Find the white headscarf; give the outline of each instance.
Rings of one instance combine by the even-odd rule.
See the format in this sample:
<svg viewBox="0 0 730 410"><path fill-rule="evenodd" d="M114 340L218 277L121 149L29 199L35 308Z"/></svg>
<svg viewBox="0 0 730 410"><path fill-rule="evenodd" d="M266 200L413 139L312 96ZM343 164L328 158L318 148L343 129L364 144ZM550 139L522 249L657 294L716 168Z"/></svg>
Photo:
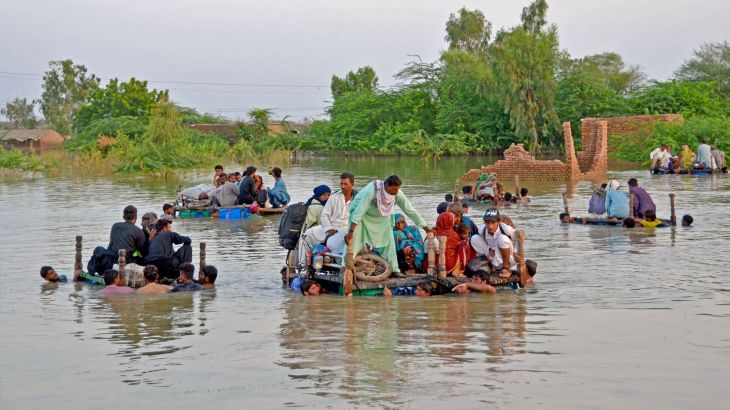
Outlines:
<svg viewBox="0 0 730 410"><path fill-rule="evenodd" d="M376 204L381 215L385 217L391 216L394 214L395 200L395 195L390 195L385 189L383 180L375 180L375 196Z"/></svg>
<svg viewBox="0 0 730 410"><path fill-rule="evenodd" d="M607 185L607 186L606 190L609 191L614 190L618 190L620 187L620 183L616 180L611 180Z"/></svg>

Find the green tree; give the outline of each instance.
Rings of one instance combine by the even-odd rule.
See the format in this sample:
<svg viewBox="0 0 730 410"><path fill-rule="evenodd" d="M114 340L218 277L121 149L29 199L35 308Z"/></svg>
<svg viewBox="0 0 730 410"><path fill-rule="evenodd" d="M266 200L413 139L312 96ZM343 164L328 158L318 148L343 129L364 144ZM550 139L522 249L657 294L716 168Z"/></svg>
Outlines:
<svg viewBox="0 0 730 410"><path fill-rule="evenodd" d="M42 87L43 91L39 101L41 110L47 123L60 133L67 135L73 132L73 121L79 108L87 102L92 92L99 87L99 79L94 75L87 76L87 67L75 64L71 59L59 61L53 61L49 62L50 69L44 73Z"/></svg>
<svg viewBox="0 0 730 410"><path fill-rule="evenodd" d="M90 95L88 103L79 108L74 121L76 130L80 131L96 120L120 117L146 117L150 115L150 111L154 103L169 100L168 91L148 90L146 81L140 81L133 77L127 82L119 82L116 78L110 80L106 87L93 90Z"/></svg>
<svg viewBox="0 0 730 410"><path fill-rule="evenodd" d="M558 120L554 107L556 85L555 70L558 60L558 41L557 30L555 26L546 27L545 14L548 6L544 0L537 0L523 10L522 16L523 24L508 31L503 31L498 34L492 47L492 64L501 99L506 113L510 116L510 123L518 137L526 138L530 143L530 150L534 152L540 145L539 134L549 141L558 128Z"/></svg>
<svg viewBox="0 0 730 410"><path fill-rule="evenodd" d="M698 50L694 50L694 56L690 59L685 61L675 73L676 79L686 81L712 81L716 82L721 94L726 98L730 98L730 43L725 41L721 43L708 43L702 44Z"/></svg>
<svg viewBox="0 0 730 410"><path fill-rule="evenodd" d="M269 126L270 118L273 113L271 109L267 108L254 108L247 112L253 123L254 129L254 134L258 136L267 135L269 134Z"/></svg>
<svg viewBox="0 0 730 410"><path fill-rule="evenodd" d="M472 53L482 53L486 51L488 47L492 31L491 23L487 20L482 12L478 10L469 10L465 8L461 8L457 14L451 14L446 24L446 34L445 39L449 44L449 49L457 49Z"/></svg>
<svg viewBox="0 0 730 410"><path fill-rule="evenodd" d="M705 116L720 117L730 115L730 100L721 98L716 82L688 82L670 81L668 82L654 82L642 88L630 98L629 103L635 113L640 114L654 114L679 113L689 116L701 115Z"/></svg>
<svg viewBox="0 0 730 410"><path fill-rule="evenodd" d="M359 68L356 72L350 71L343 79L333 75L331 82L331 90L333 97L335 100L340 96L346 93L356 91L365 91L373 93L377 91L378 85L378 78L372 67L367 66Z"/></svg>
<svg viewBox="0 0 730 410"><path fill-rule="evenodd" d="M25 129L34 128L37 124L37 119L34 113L34 102L28 103L26 98L16 98L6 104L5 108L0 109L0 114L6 117L10 123L11 127L15 129Z"/></svg>
<svg viewBox="0 0 730 410"><path fill-rule="evenodd" d="M154 104L151 108L151 115L143 138L155 146L160 147L174 143L178 143L182 141L184 137L184 130L182 126L182 117L176 106L173 103L163 100Z"/></svg>
<svg viewBox="0 0 730 410"><path fill-rule="evenodd" d="M625 95L637 90L646 82L646 75L640 66L634 65L627 66L619 54L612 52L604 52L606 53L588 56L578 59L570 59L568 56L567 61L562 63L557 77L574 75L580 73L594 77L608 87L612 89L618 94Z"/></svg>

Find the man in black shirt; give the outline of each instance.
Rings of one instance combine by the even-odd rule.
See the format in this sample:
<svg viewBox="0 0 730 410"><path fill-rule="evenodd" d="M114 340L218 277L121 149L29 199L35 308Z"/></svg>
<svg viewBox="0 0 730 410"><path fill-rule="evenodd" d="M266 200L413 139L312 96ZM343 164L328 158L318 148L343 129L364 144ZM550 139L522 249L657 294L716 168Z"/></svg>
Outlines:
<svg viewBox="0 0 730 410"><path fill-rule="evenodd" d="M123 215L124 222L116 222L111 228L110 241L107 250L111 255L118 255L120 249L126 249L126 257L128 262L140 261L147 242L144 232L140 228L135 225L137 218L137 210L135 206L130 205L124 208Z"/></svg>
<svg viewBox="0 0 730 410"><path fill-rule="evenodd" d="M157 266L159 272L159 276L163 278L174 279L180 276L178 272L181 265L186 262L192 262L192 257L191 238L172 232L172 221L165 219L159 219L156 224L156 234L149 247L149 253L144 260L145 264ZM174 252L173 244L183 244L178 250Z"/></svg>

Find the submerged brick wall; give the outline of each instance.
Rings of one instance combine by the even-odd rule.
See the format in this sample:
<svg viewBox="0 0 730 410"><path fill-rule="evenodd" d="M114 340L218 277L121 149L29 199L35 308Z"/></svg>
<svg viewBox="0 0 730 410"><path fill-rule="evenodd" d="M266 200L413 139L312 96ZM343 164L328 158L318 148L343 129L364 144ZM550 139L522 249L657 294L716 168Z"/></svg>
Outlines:
<svg viewBox="0 0 730 410"><path fill-rule="evenodd" d="M583 151L576 153L570 123L563 123L565 154L565 162L557 160L537 160L528 153L521 144L512 144L504 153L505 159L488 166L470 170L457 180L457 185L470 184L477 180L481 174L487 172L496 174L499 179L508 180L519 174L520 180L548 180L593 179L605 177L607 170L608 136L631 133L644 129L651 130L657 121L672 122L682 122L684 117L680 114L662 114L607 118L586 118L581 120L582 142Z"/></svg>

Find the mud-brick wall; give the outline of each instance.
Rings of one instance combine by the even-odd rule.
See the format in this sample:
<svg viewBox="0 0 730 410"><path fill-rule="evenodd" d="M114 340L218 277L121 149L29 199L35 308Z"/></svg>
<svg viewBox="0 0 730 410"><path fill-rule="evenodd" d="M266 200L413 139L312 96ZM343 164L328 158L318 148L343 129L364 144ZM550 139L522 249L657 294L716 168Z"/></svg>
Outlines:
<svg viewBox="0 0 730 410"><path fill-rule="evenodd" d="M679 114L662 114L660 115L645 115L622 117L600 118L585 118L581 120L581 124L583 148L583 152L595 152L595 148L593 145L597 140L596 135L600 121L607 121L607 127L608 137L636 132L640 130L652 131L656 122L677 122L681 124L684 120L683 115ZM581 162L580 154L579 156L579 162ZM612 149L609 145L608 150Z"/></svg>

